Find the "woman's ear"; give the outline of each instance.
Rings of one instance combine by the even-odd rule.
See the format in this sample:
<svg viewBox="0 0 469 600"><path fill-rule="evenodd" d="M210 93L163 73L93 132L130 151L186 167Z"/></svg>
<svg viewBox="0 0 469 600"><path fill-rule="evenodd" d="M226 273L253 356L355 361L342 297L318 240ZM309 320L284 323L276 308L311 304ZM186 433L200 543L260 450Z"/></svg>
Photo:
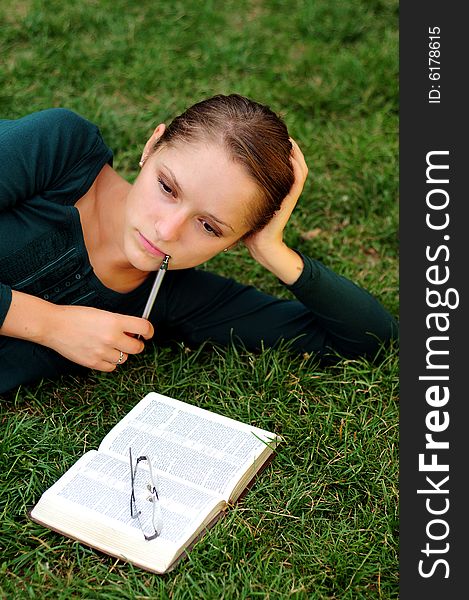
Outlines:
<svg viewBox="0 0 469 600"><path fill-rule="evenodd" d="M165 123L160 123L155 129L152 135L146 143L139 163L140 167L144 167L143 166L148 157L152 152L153 148L158 140L163 134L166 128Z"/></svg>

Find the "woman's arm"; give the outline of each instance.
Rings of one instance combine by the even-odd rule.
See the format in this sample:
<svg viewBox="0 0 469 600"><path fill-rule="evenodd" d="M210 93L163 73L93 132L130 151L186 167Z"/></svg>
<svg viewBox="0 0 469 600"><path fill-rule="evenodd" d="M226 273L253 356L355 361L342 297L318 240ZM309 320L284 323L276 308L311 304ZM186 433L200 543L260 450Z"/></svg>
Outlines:
<svg viewBox="0 0 469 600"><path fill-rule="evenodd" d="M38 194L47 194L48 190L59 188L61 192L54 200L66 204L74 204L85 192L91 182L83 182L83 187L74 186L73 177L79 165L91 155L98 161L112 162L112 152L103 142L98 127L72 111L62 108L52 108L35 112L16 119L0 119L0 212L9 209ZM66 177L70 182L70 187L60 185ZM90 172L90 178L94 178L97 174Z"/></svg>
<svg viewBox="0 0 469 600"><path fill-rule="evenodd" d="M37 197L50 201L51 207L55 204L72 204L86 191L104 162L112 160L112 152L104 143L97 127L71 111L64 109L47 109L13 120L0 120L0 335L36 343L52 349L77 364L106 371L113 370L121 352L126 354L140 352L143 348L143 342L126 334L141 335L145 338L151 337L153 330L152 325L142 319L115 314L89 307L55 305L40 298L12 289L6 282L21 278L15 271L15 260L27 264L27 249L37 236L44 236L48 226L48 213L39 222L44 228L36 231L37 222L34 218L24 224L28 214L22 206ZM22 226L16 230L15 213ZM50 227L56 226L56 222L52 219ZM31 236L24 240L24 232Z"/></svg>
<svg viewBox="0 0 469 600"><path fill-rule="evenodd" d="M104 371L114 371L122 350L125 356L143 351L144 343L136 337L140 335L147 339L153 336L153 327L150 322L142 318L118 314L90 307L57 305L24 293L13 291L11 304L3 324L0 328L0 335L30 341L51 348L69 360L83 366Z"/></svg>

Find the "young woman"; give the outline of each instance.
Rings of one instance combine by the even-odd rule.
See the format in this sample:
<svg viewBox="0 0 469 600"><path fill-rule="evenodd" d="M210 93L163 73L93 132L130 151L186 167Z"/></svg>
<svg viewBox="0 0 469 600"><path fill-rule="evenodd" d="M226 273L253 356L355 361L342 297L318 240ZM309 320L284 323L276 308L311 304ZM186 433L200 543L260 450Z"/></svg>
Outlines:
<svg viewBox="0 0 469 600"><path fill-rule="evenodd" d="M239 343L251 351L289 340L292 351L315 353L322 357L338 354L343 356L374 355L382 344L397 337L397 324L388 312L367 292L314 260L286 246L282 233L302 190L308 170L299 147L289 136L284 122L269 108L238 95L219 95L191 106L167 127L160 123L144 147L138 177L132 185L112 169L112 155L96 126L65 108L44 110L15 120L0 120L0 393L35 380L87 368L110 372L141 350L152 337L158 344L177 339L193 346L209 340L219 344ZM281 300L196 267L242 240L252 257L288 287L297 299ZM166 255L170 255L169 268L149 320L140 318L157 271Z"/></svg>

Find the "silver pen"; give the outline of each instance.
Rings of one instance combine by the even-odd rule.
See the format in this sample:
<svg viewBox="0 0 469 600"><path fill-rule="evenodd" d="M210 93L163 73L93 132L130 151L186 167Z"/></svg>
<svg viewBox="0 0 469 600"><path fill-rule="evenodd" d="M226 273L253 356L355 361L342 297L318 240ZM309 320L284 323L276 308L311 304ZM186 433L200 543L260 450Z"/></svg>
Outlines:
<svg viewBox="0 0 469 600"><path fill-rule="evenodd" d="M170 256L166 254L158 271L142 315L142 318L148 319L153 306L164 276L167 270Z"/></svg>

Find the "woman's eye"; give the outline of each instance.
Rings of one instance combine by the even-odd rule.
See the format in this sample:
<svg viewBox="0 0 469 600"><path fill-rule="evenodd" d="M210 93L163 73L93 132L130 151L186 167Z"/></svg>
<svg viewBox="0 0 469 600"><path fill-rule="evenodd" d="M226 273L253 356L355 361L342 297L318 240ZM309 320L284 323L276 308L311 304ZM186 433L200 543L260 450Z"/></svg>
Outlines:
<svg viewBox="0 0 469 600"><path fill-rule="evenodd" d="M160 178L158 178L158 181L161 188L165 194L169 195L173 195L173 190Z"/></svg>
<svg viewBox="0 0 469 600"><path fill-rule="evenodd" d="M210 234L219 237L220 235L220 233L213 228L208 222L204 221L202 221L202 225L205 231Z"/></svg>

